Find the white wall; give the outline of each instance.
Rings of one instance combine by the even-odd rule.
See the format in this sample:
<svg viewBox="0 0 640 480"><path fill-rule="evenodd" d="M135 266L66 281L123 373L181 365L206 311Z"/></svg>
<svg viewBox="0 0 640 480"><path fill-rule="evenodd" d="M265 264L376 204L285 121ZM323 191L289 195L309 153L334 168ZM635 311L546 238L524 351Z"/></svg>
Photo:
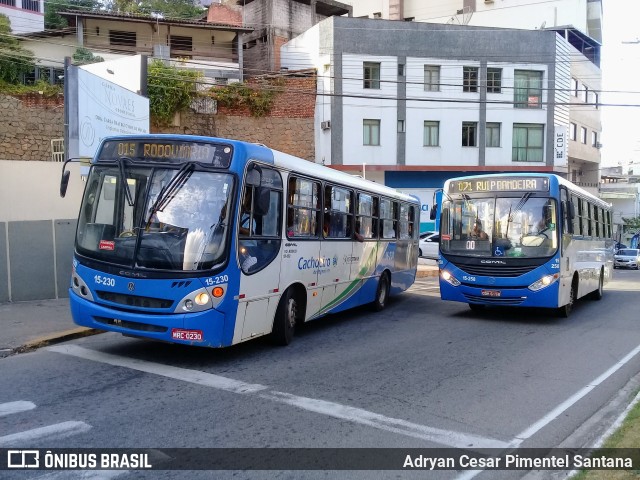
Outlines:
<svg viewBox="0 0 640 480"><path fill-rule="evenodd" d="M343 164L395 165L397 157L397 57L392 57L343 54L342 70L343 74L343 134ZM364 89L363 84L363 62L381 62L380 81L380 89ZM363 119L380 119L380 146L363 146ZM365 96L373 98L353 98L348 95Z"/></svg>
<svg viewBox="0 0 640 480"><path fill-rule="evenodd" d="M54 162L30 161L0 161L0 221L18 221L64 219L74 219L78 216L84 185L79 173L79 164L75 163L68 164L71 175L66 197L61 199L59 191L62 167L62 163Z"/></svg>
<svg viewBox="0 0 640 480"><path fill-rule="evenodd" d="M34 32L38 32L44 30L44 17L43 13L35 12L21 9L22 0L16 0L16 7L11 7L4 5L0 5L0 14L6 15L10 21L12 34L22 34ZM44 12L44 0L40 0L40 12Z"/></svg>

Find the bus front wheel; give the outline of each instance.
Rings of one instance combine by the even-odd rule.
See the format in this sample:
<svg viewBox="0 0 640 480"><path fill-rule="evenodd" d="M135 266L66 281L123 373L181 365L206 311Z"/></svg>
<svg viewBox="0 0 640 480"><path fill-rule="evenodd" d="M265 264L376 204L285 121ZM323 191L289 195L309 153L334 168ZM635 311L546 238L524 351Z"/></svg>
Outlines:
<svg viewBox="0 0 640 480"><path fill-rule="evenodd" d="M386 306L389 296L390 284L388 272L384 272L381 276L379 280L376 292L375 298L372 304L374 311L379 311L383 310Z"/></svg>
<svg viewBox="0 0 640 480"><path fill-rule="evenodd" d="M292 341L294 334L296 321L298 314L299 303L292 289L288 289L282 297L277 308L274 321L274 325L271 336L274 343L278 345L286 346Z"/></svg>
<svg viewBox="0 0 640 480"><path fill-rule="evenodd" d="M569 317L573 308L576 299L578 287L576 278L572 282L570 291L569 300L567 304L563 306L558 308L558 313L560 317L567 318Z"/></svg>

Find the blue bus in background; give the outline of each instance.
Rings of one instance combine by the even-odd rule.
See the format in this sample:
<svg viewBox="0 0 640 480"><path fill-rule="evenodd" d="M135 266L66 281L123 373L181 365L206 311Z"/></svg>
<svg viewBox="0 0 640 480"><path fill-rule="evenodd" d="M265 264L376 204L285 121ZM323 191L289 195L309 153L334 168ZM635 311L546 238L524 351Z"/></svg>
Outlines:
<svg viewBox="0 0 640 480"><path fill-rule="evenodd" d="M78 325L163 341L214 347L228 346L270 333L277 344L289 344L297 324L367 303L382 311L390 296L408 289L416 279L420 205L415 198L386 187L255 144L225 139L182 135L141 135L104 138L92 161L79 214L70 291L71 316ZM65 192L70 172L63 169L61 196Z"/></svg>
<svg viewBox="0 0 640 480"><path fill-rule="evenodd" d="M467 303L475 312L490 306L542 307L556 309L560 315L568 317L576 300L586 295L598 301L602 296L604 284L611 276L613 262L612 215L610 205L557 175L532 173L470 176L450 179L444 185L440 217L440 290L442 299Z"/></svg>

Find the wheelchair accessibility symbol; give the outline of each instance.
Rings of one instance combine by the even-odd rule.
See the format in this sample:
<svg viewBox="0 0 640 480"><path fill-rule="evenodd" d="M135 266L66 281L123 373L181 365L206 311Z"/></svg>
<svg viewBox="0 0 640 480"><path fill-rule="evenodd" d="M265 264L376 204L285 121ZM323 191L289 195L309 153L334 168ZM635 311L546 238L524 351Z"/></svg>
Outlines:
<svg viewBox="0 0 640 480"><path fill-rule="evenodd" d="M495 247L494 256L504 256L504 251L503 247L497 246Z"/></svg>

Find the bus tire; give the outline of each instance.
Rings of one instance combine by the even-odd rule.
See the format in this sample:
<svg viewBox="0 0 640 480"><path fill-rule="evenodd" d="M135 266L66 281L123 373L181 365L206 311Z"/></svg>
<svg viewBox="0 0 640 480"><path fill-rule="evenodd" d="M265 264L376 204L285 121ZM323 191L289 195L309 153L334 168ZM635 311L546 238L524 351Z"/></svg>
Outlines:
<svg viewBox="0 0 640 480"><path fill-rule="evenodd" d="M559 316L563 318L568 318L570 315L576 300L578 288L578 281L576 277L573 278L570 291L570 298L569 302L565 305L557 309Z"/></svg>
<svg viewBox="0 0 640 480"><path fill-rule="evenodd" d="M274 320L274 324L271 336L272 341L278 345L285 346L292 342L294 334L296 321L298 316L298 311L299 303L292 288L289 288L281 298L277 308Z"/></svg>
<svg viewBox="0 0 640 480"><path fill-rule="evenodd" d="M603 295L604 274L604 270L602 269L601 269L599 277L599 283L598 288L589 295L589 298L593 300L598 301L602 299Z"/></svg>
<svg viewBox="0 0 640 480"><path fill-rule="evenodd" d="M389 297L390 283L389 279L389 275L385 270L380 277L377 288L375 298L372 304L373 310L377 312L383 310L386 306Z"/></svg>
<svg viewBox="0 0 640 480"><path fill-rule="evenodd" d="M481 304L469 303L468 305L471 311L475 313L478 313L483 312L486 306L486 305Z"/></svg>

